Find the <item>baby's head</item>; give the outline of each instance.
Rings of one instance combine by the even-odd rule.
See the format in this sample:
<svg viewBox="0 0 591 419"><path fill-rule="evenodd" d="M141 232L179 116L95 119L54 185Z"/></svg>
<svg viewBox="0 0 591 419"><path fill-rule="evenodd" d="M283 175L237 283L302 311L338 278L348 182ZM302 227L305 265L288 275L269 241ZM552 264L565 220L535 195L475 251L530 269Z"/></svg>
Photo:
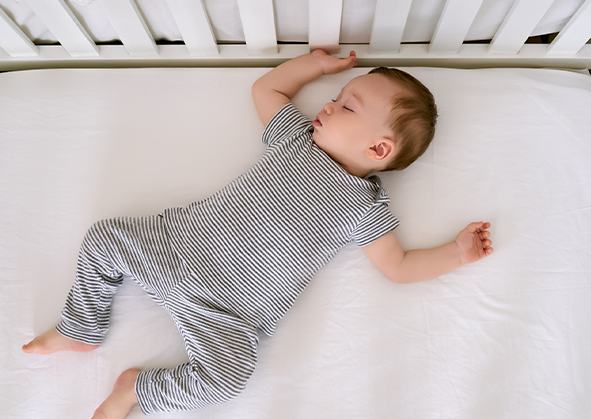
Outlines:
<svg viewBox="0 0 591 419"><path fill-rule="evenodd" d="M407 92L394 96L389 117L389 125L397 144L397 152L386 170L401 170L407 167L425 152L434 137L437 116L437 108L432 94L421 82L406 72L397 69L381 67L370 70L369 74L380 74L403 87Z"/></svg>
<svg viewBox="0 0 591 419"><path fill-rule="evenodd" d="M425 152L434 135L437 115L437 111L433 96L425 86L414 77L400 70L380 67L372 70L366 75L354 78L342 90L336 99L326 104L313 123L315 128L313 136L315 143L349 172L362 177L374 171L401 170L407 167Z"/></svg>

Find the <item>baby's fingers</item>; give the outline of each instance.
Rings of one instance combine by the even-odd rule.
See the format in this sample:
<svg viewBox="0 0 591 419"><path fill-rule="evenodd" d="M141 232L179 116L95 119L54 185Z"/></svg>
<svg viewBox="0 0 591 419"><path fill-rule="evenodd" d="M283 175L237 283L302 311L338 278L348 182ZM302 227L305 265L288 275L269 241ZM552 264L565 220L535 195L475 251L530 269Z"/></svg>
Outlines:
<svg viewBox="0 0 591 419"><path fill-rule="evenodd" d="M484 256L488 256L492 254L493 253L492 242L491 240L487 239L482 241Z"/></svg>
<svg viewBox="0 0 591 419"><path fill-rule="evenodd" d="M338 71L343 71L354 67L358 65L357 59L356 56L355 51L350 51L350 53L349 57L343 59L339 59L337 63L338 69Z"/></svg>
<svg viewBox="0 0 591 419"><path fill-rule="evenodd" d="M354 51L351 51L349 57L337 59L336 57L330 57L334 59L331 61L327 61L327 65L324 69L325 74L333 74L341 72L352 68L358 65L357 59Z"/></svg>
<svg viewBox="0 0 591 419"><path fill-rule="evenodd" d="M485 222L482 221L478 222L473 222L469 224L466 228L467 231L474 232L482 232L487 229L490 228L491 224L490 222Z"/></svg>

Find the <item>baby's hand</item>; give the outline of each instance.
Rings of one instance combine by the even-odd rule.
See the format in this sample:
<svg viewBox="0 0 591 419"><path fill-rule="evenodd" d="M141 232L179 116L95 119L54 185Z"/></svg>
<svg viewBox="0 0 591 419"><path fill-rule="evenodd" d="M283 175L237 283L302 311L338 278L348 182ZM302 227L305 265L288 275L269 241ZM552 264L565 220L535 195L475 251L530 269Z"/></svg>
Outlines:
<svg viewBox="0 0 591 419"><path fill-rule="evenodd" d="M488 239L490 236L490 232L486 231L492 225L488 222L476 222L471 224L459 233L455 240L458 247L459 256L462 264L475 262L493 253L493 249L491 246L492 242Z"/></svg>
<svg viewBox="0 0 591 419"><path fill-rule="evenodd" d="M358 65L356 56L355 51L351 51L349 57L344 59L340 59L331 55L320 49L318 49L312 52L312 56L318 60L322 67L324 74L334 74L354 67Z"/></svg>

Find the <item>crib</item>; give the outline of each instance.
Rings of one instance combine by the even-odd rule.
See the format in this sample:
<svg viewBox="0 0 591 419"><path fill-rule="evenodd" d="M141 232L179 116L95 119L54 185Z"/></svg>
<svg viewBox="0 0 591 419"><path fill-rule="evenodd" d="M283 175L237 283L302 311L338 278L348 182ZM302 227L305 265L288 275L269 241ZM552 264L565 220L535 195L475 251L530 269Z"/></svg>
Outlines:
<svg viewBox="0 0 591 419"><path fill-rule="evenodd" d="M548 67L589 68L591 52L586 42L591 38L589 2L580 0L403 0L398 1L378 0L273 1L269 0L160 0L1 0L0 7L0 70L65 67L117 67L270 66L320 47L335 54L346 48L355 49L363 66L383 65L469 67ZM542 36L545 44L525 43L533 35ZM558 35L548 44L549 34Z"/></svg>
<svg viewBox="0 0 591 419"><path fill-rule="evenodd" d="M440 115L436 136L428 151L405 171L379 174L390 195L392 212L402 221L394 233L405 248L431 247L450 241L469 221L490 220L494 251L492 257L424 283L401 285L388 282L353 243L344 248L317 276L280 323L275 337L260 336L258 366L245 391L232 402L195 411L150 415L156 418L362 418L495 419L504 418L585 419L591 410L591 154L591 76L591 0L326 0L322 1L218 0L0 0L0 347L0 410L4 419L89 417L111 390L116 377L127 368L171 367L187 361L182 339L168 316L131 280L126 281L115 298L109 334L101 347L90 353L61 353L49 356L24 355L20 346L55 325L73 279L78 249L87 227L102 217L150 215L209 196L248 169L263 154L262 127L251 99L250 88L255 79L282 62L320 47L342 58L355 49L361 66L308 84L292 100L308 116L314 116L349 80L379 65L400 67L420 79L435 95ZM128 418L144 417L136 406Z"/></svg>

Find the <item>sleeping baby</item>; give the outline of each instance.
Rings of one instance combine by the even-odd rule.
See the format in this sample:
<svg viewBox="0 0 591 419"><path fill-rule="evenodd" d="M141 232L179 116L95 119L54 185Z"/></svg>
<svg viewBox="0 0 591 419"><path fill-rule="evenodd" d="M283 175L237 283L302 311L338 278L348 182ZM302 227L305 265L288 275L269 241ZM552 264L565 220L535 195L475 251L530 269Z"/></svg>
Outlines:
<svg viewBox="0 0 591 419"><path fill-rule="evenodd" d="M350 81L335 100L327 103L312 122L289 101L303 85L325 74L335 74L358 65L355 53L342 60L318 50L283 63L257 80L251 88L256 108L265 129L262 140L268 148L255 166L213 195L182 208L170 208L155 216L102 220L93 225L85 235L79 255L75 282L69 294L58 325L22 347L25 353L50 354L59 351L91 351L99 346L107 333L112 299L125 276L133 278L169 314L182 335L190 362L169 369L127 370L120 375L110 396L98 407L93 418L123 419L137 402L143 413L191 410L231 400L243 390L256 365L259 330L273 336L277 324L317 272L344 246L352 242L362 247L369 260L392 282L407 283L429 280L493 253L487 221L471 223L452 241L436 248L405 251L392 232L400 223L388 209L389 197L374 172L404 169L425 152L434 135L437 113L433 96L423 84L403 71L380 67Z"/></svg>

